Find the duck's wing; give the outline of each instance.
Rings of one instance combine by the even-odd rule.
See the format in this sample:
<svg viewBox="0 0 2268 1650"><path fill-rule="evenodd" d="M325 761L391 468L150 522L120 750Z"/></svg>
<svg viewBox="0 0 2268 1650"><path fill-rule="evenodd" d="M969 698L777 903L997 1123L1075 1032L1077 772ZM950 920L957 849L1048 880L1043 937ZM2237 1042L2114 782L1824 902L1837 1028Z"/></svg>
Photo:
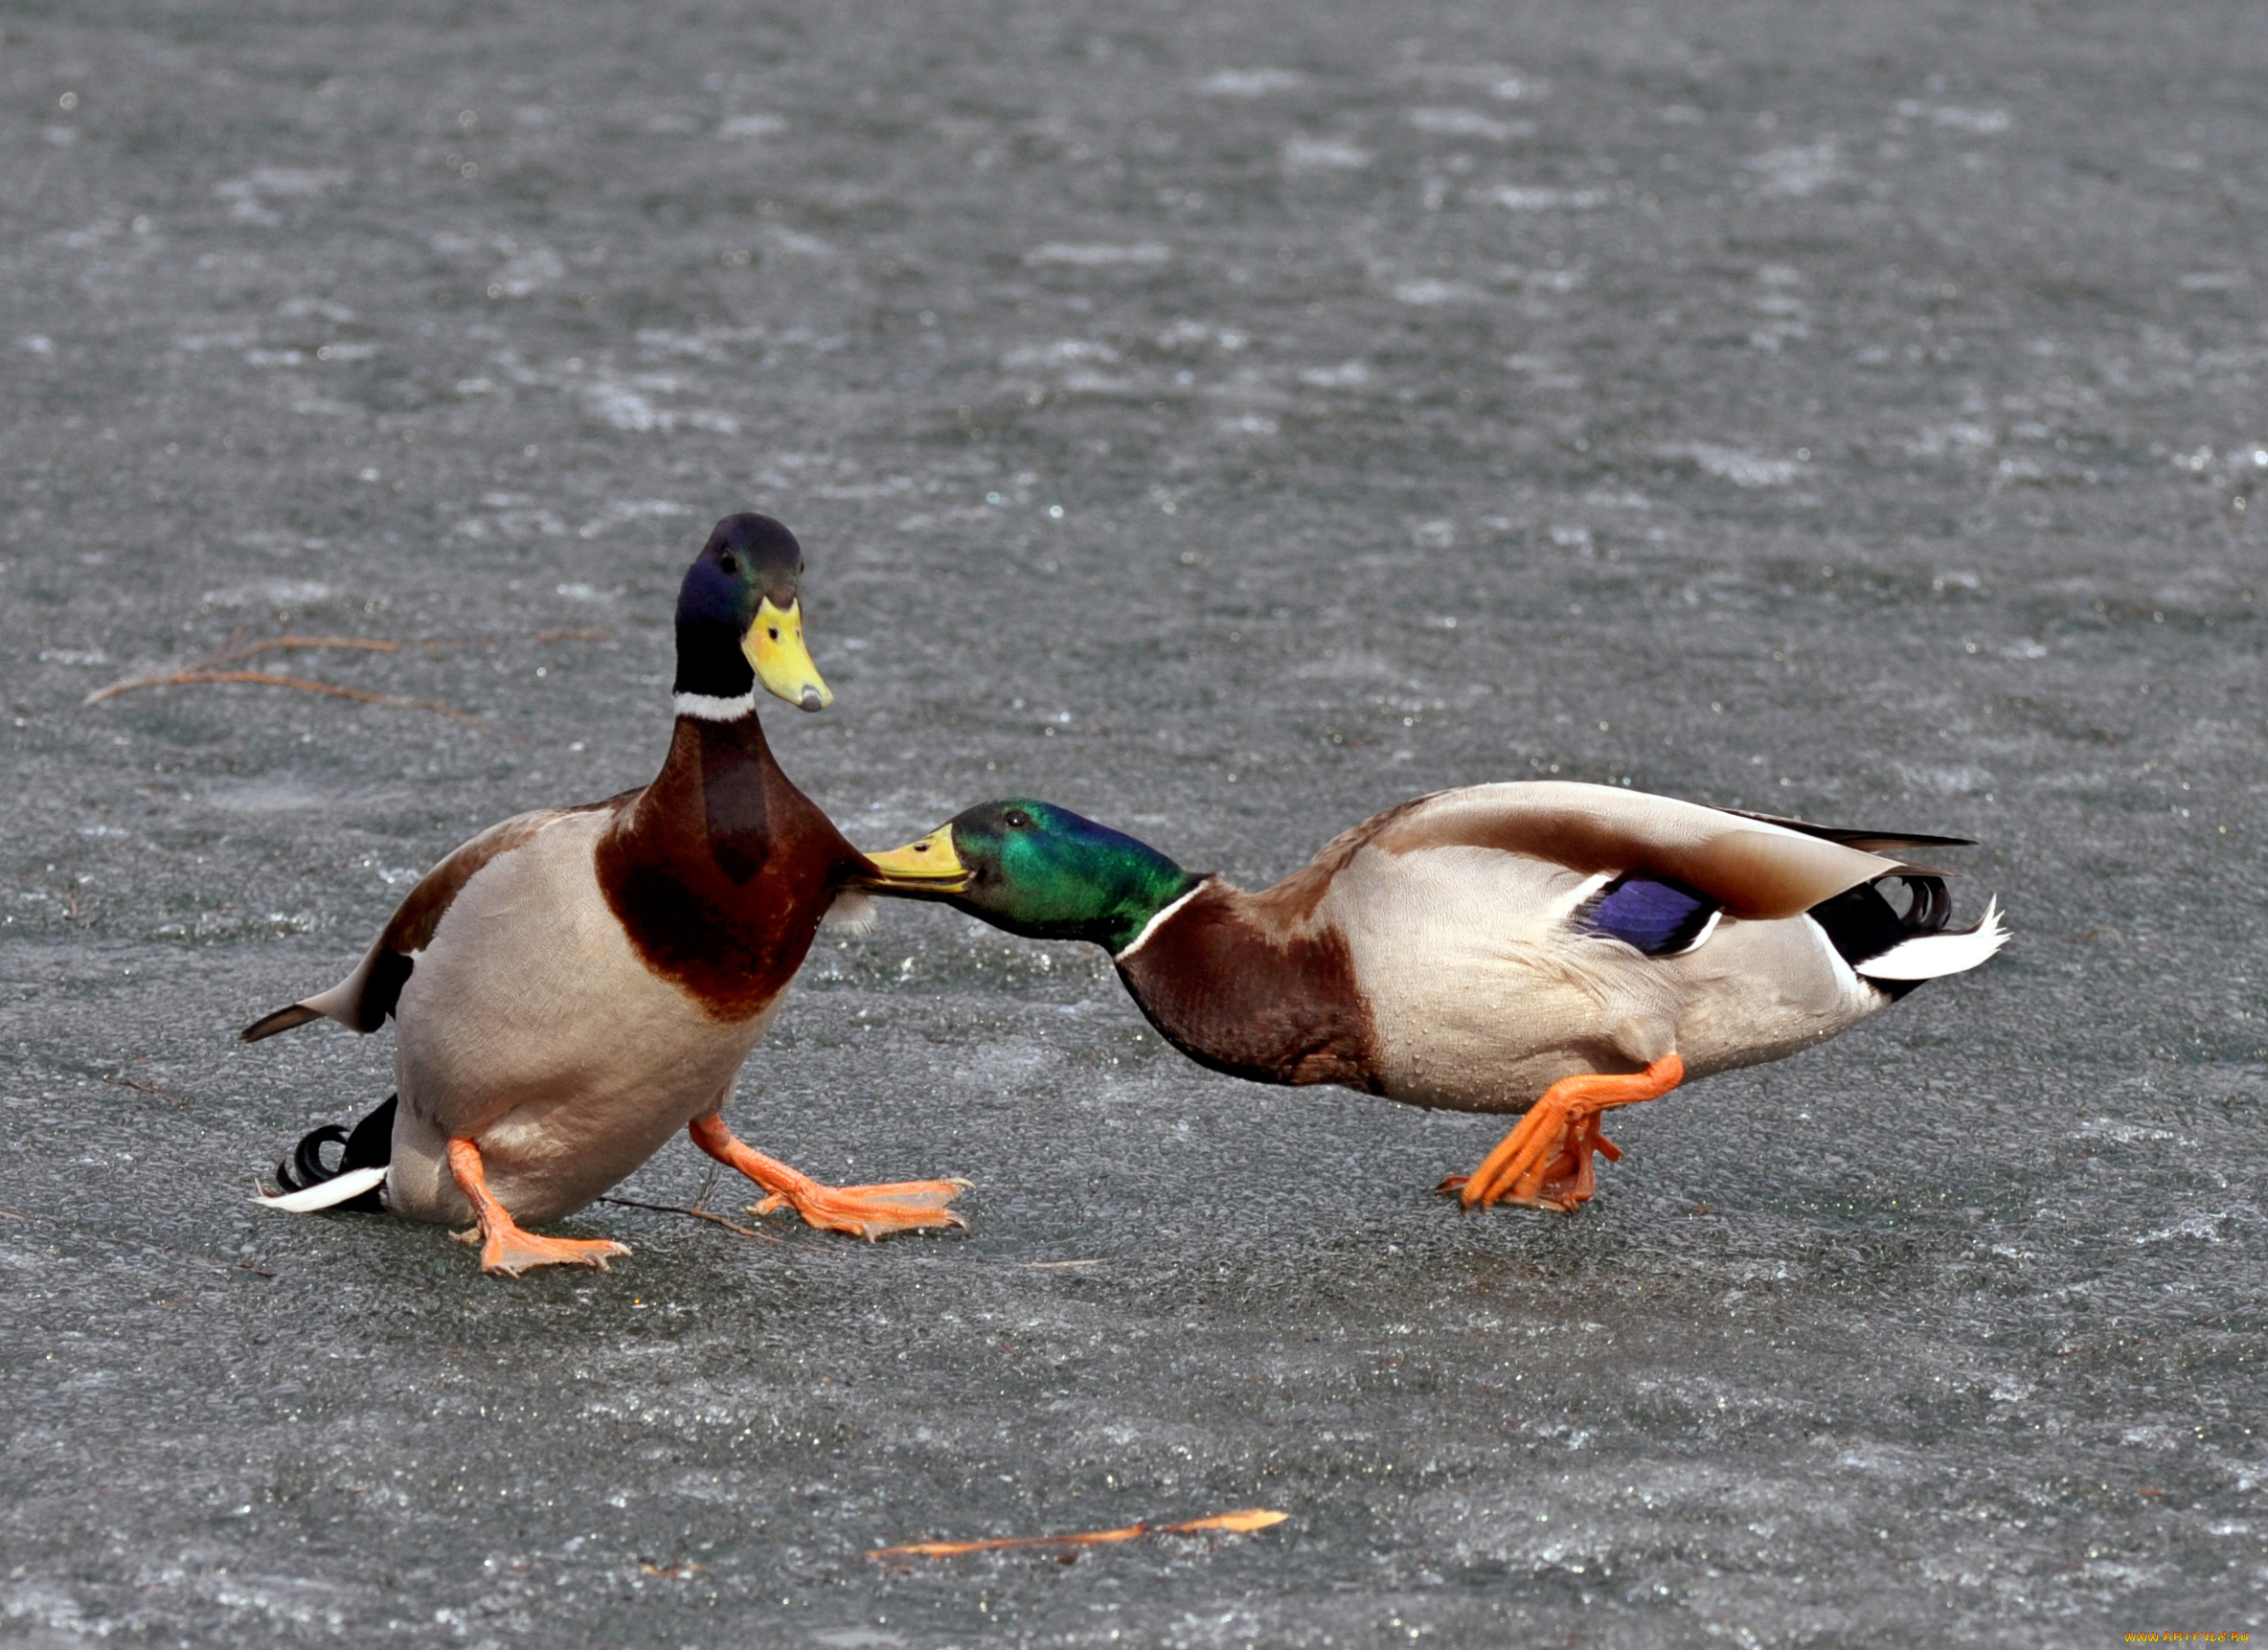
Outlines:
<svg viewBox="0 0 2268 1650"><path fill-rule="evenodd" d="M1876 849L1956 840L1840 831L1751 816L1618 787L1541 780L1492 784L1437 793L1382 814L1332 843L1310 870L1344 864L1364 848L1394 855L1455 847L1488 848L1554 863L1588 877L1611 879L1590 915L1607 915L1607 929L1653 953L1687 941L1715 913L1753 921L1793 916L1861 884L1918 867Z"/></svg>
<svg viewBox="0 0 2268 1650"><path fill-rule="evenodd" d="M489 864L526 844L552 823L593 808L617 806L635 799L637 791L580 808L536 810L498 823L459 847L424 875L402 902L358 967L335 987L268 1014L242 1029L240 1040L254 1042L326 1016L363 1034L376 1030L394 1010L419 953L425 949L448 909L465 887Z"/></svg>
<svg viewBox="0 0 2268 1650"><path fill-rule="evenodd" d="M1719 810L1737 817L1828 840L1871 852L1917 848L1977 846L1976 839L1908 832L1893 832L1825 825L1800 820L1737 809Z"/></svg>

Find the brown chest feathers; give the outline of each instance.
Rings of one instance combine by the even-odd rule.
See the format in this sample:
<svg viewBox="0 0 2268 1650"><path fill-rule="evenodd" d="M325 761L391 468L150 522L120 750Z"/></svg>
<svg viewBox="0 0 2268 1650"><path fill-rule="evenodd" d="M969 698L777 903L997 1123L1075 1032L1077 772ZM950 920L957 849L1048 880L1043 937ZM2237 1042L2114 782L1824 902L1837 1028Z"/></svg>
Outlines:
<svg viewBox="0 0 2268 1650"><path fill-rule="evenodd" d="M805 958L821 917L862 859L821 810L780 772L753 714L728 724L681 717L663 772L620 815L597 848L598 879L610 906L646 964L682 986L719 1020L742 1020L761 1011L788 983Z"/></svg>
<svg viewBox="0 0 2268 1650"><path fill-rule="evenodd" d="M1118 962L1130 993L1161 1034L1196 1061L1239 1078L1281 1084L1335 1083L1367 1093L1380 1093L1371 1010L1357 984L1345 938L1329 926L1280 920L1266 894L1256 895L1209 881Z"/></svg>

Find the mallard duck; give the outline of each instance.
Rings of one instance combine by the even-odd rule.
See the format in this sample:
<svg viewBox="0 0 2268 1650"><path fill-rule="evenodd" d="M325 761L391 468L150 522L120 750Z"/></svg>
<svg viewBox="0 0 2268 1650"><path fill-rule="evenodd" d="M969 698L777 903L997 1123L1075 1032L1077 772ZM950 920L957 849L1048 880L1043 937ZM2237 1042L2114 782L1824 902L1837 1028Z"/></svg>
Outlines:
<svg viewBox="0 0 2268 1650"><path fill-rule="evenodd" d="M768 1194L760 1209L792 1207L813 1225L865 1236L965 1223L947 1208L963 1183L936 1181L832 1188L741 1143L720 1117L740 1067L767 1028L827 914L856 919L870 889L906 878L877 871L777 766L756 712L755 686L808 712L832 702L802 639L802 548L783 525L752 512L721 520L683 579L676 613L675 725L667 758L653 782L601 802L527 813L492 826L450 853L411 891L358 967L337 986L260 1019L240 1034L249 1043L324 1016L364 1034L396 1020L397 1094L350 1132L333 1123L302 1139L267 1205L295 1211L348 1207L476 1228L484 1272L509 1275L557 1263L604 1267L621 1243L542 1236L523 1230L584 1208L645 1162L681 1126L704 1152L746 1175Z"/></svg>
<svg viewBox="0 0 2268 1650"><path fill-rule="evenodd" d="M1902 858L1907 848L1970 846L1965 839L1831 828L1594 784L1530 780L1439 792L1388 809L1331 841L1304 869L1257 893L1185 870L1158 849L1055 805L1024 800L985 802L873 863L917 897L938 898L1015 935L1102 944L1140 1008L1169 1042L1199 1063L1238 1077L1277 1084L1333 1083L1423 1107L1526 1115L1476 1171L1441 1183L1471 1208L1508 1201L1572 1211L1594 1193L1593 1154L1622 1155L1599 1131L1604 1110L1659 1097L1689 1078L1784 1057L1822 1042L1889 1006L1923 981L1978 967L2006 941L1996 899L1969 928L1952 929L1944 875Z"/></svg>

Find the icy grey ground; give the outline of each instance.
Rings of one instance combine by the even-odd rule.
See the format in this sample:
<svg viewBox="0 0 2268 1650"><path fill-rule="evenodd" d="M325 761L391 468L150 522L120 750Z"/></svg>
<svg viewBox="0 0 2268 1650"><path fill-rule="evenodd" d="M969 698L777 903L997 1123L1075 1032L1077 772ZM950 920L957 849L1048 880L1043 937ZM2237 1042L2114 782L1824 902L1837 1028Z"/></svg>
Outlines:
<svg viewBox="0 0 2268 1650"><path fill-rule="evenodd" d="M2093 1645L2135 1629L2262 1627L2263 1352L2261 548L2268 34L2248 4L1292 6L579 6L135 7L94 1L5 12L0 625L8 661L0 1210L0 1640L35 1645L1746 1644ZM295 1134L384 1096L390 1046L321 1026L245 1050L233 1028L345 971L418 870L488 821L639 783L662 750L673 581L714 517L745 507L783 516L809 547L812 642L842 700L826 717L768 716L788 769L871 847L1004 792L1055 798L1247 880L1275 877L1372 809L1429 788L1550 772L1844 822L1975 834L1961 900L2007 899L2017 943L1826 1050L1623 1115L1624 1158L1581 1216L1461 1215L1427 1188L1484 1154L1500 1124L1217 1079L1165 1051L1091 953L1016 943L943 912L896 907L872 938L824 941L732 1110L747 1136L823 1177L970 1176L971 1237L865 1246L776 1224L768 1240L618 1206L572 1223L635 1246L615 1273L491 1281L438 1229L256 1211L252 1182ZM211 685L79 702L117 676L286 631L436 644L400 653L270 653L248 662L479 717ZM1261 1504L1292 1515L1269 1534L884 1568L874 1543L1092 1527ZM699 1197L705 1164L680 1143L624 1189L653 1204Z"/></svg>

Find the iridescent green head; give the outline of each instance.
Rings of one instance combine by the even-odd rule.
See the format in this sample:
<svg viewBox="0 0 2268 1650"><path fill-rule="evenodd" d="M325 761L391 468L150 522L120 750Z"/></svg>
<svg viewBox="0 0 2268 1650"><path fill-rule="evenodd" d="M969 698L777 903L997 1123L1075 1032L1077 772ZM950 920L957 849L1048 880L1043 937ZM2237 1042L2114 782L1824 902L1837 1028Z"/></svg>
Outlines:
<svg viewBox="0 0 2268 1650"><path fill-rule="evenodd" d="M870 858L888 876L937 878L930 895L1011 933L1034 938L1093 940L1115 954L1135 940L1150 918L1201 881L1157 849L1068 810L1043 802L1016 799L983 803L964 811L919 842ZM890 892L908 892L911 883L900 883Z"/></svg>

